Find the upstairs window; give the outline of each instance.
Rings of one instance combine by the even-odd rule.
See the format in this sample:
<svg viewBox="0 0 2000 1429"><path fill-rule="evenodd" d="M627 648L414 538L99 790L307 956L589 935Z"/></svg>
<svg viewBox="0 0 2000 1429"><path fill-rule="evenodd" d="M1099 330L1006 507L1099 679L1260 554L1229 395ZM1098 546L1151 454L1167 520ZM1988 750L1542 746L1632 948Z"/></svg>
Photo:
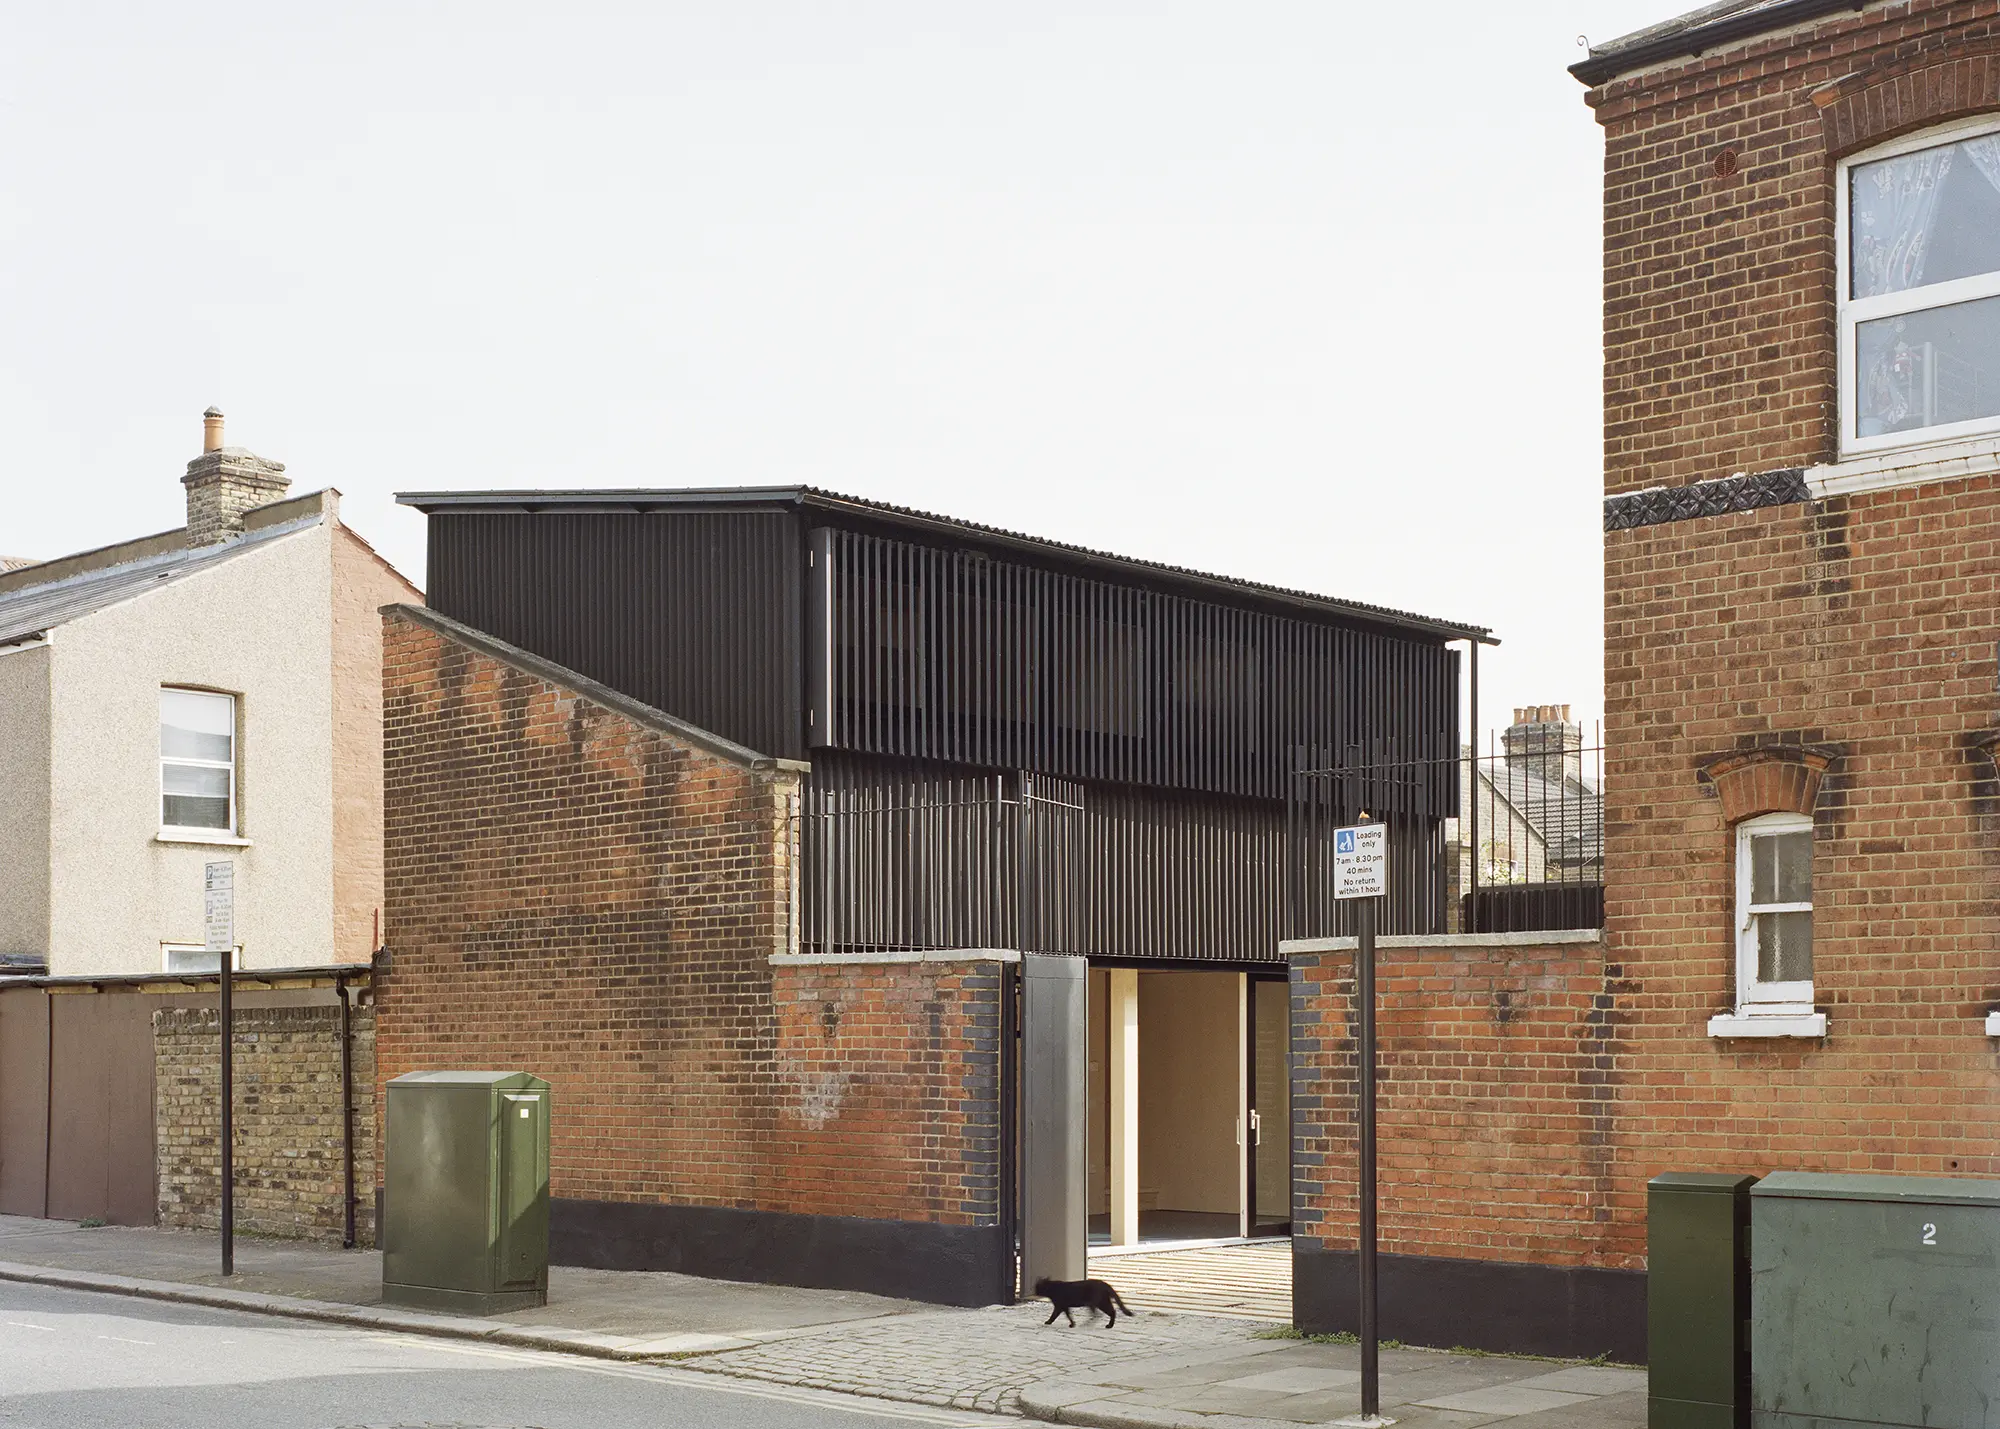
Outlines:
<svg viewBox="0 0 2000 1429"><path fill-rule="evenodd" d="M1854 455L1914 443L2000 431L2000 119L1899 141L1842 164L1839 189L1841 244L1840 352L1842 451Z"/></svg>
<svg viewBox="0 0 2000 1429"><path fill-rule="evenodd" d="M1813 830L1810 818L1794 813L1774 813L1743 820L1737 831L1738 1012L1744 1014L1801 1015L1813 1012L1813 914L1812 891Z"/></svg>
<svg viewBox="0 0 2000 1429"><path fill-rule="evenodd" d="M161 823L163 830L235 834L235 699L231 695L164 687L160 693L160 756Z"/></svg>

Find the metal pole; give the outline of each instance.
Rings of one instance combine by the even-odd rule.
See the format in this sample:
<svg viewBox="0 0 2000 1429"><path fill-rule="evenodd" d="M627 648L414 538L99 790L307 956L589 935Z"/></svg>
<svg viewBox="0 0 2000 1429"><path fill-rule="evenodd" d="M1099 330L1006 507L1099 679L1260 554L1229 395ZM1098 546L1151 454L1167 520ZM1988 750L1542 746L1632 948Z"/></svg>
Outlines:
<svg viewBox="0 0 2000 1429"><path fill-rule="evenodd" d="M1360 1018L1359 1039L1358 1144L1361 1413L1364 1418L1377 1418L1380 1411L1377 1308L1377 1249L1375 911L1376 898L1360 898L1358 902L1357 996Z"/></svg>
<svg viewBox="0 0 2000 1429"><path fill-rule="evenodd" d="M1478 915L1479 841L1479 811L1480 795L1477 742L1480 715L1479 696L1479 639L1469 641L1470 730L1466 745L1470 752L1466 773L1469 784L1467 795L1469 809L1468 890L1465 905L1464 932L1481 932Z"/></svg>
<svg viewBox="0 0 2000 1429"><path fill-rule="evenodd" d="M356 1242L356 1209L353 1125L353 1081L350 989L345 979L337 980L340 1009L342 1140L343 1154L344 1210L343 1249L353 1249Z"/></svg>
<svg viewBox="0 0 2000 1429"><path fill-rule="evenodd" d="M221 1083L220 1184L221 1272L225 1277L233 1274L233 952L225 949L220 955L220 1029L221 1041L220 1074Z"/></svg>

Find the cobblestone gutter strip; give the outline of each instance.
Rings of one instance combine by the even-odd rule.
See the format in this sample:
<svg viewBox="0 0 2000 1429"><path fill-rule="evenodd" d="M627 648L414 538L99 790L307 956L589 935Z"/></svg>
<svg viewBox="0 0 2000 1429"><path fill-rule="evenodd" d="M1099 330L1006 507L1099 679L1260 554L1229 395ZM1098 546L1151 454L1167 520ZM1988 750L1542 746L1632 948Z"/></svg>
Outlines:
<svg viewBox="0 0 2000 1429"><path fill-rule="evenodd" d="M380 1306L361 1306L262 1293L0 1262L0 1280L106 1293L381 1330L560 1352L621 1361L650 1360L739 1348L754 1342L735 1337L685 1334L645 1340L551 1327L520 1326L481 1318L444 1316Z"/></svg>
<svg viewBox="0 0 2000 1429"><path fill-rule="evenodd" d="M1260 1323L1196 1315L1144 1314L1107 1330L1094 1325L1044 1326L1045 1308L1029 1305L906 1315L710 1354L683 1362L683 1367L713 1373L939 1407L1021 1416L1031 1412L1023 1403L1024 1390L1053 1381L1084 1379L1110 1365L1163 1368L1281 1348L1281 1342L1254 1342Z"/></svg>

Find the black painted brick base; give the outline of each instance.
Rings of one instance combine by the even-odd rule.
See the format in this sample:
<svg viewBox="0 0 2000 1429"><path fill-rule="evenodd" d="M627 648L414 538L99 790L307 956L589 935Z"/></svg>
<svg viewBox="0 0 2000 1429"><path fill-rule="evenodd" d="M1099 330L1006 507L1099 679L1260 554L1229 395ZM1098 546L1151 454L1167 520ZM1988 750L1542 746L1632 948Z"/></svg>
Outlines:
<svg viewBox="0 0 2000 1429"><path fill-rule="evenodd" d="M712 1278L858 1291L948 1305L977 1306L1012 1300L1011 1248L1000 1228L643 1203L598 1202L556 1198L551 1203L550 1255L552 1263L618 1270L671 1271Z"/></svg>
<svg viewBox="0 0 2000 1429"><path fill-rule="evenodd" d="M1639 1271L1383 1254L1378 1261L1379 1333L1415 1345L1585 1358L1605 1355L1624 1363L1643 1364L1646 1357L1646 1275ZM1355 1251L1322 1248L1316 1241L1293 1240L1293 1301L1295 1326L1305 1333L1353 1332L1359 1328L1357 1258Z"/></svg>

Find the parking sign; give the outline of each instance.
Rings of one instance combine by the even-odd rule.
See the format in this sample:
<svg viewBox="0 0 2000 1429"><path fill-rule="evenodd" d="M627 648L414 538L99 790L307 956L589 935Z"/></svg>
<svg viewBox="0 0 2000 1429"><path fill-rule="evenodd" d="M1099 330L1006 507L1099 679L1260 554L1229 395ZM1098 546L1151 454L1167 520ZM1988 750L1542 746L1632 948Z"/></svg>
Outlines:
<svg viewBox="0 0 2000 1429"><path fill-rule="evenodd" d="M1386 826L1378 823L1344 827L1335 830L1334 860L1335 898L1341 900L1383 896L1386 892Z"/></svg>

